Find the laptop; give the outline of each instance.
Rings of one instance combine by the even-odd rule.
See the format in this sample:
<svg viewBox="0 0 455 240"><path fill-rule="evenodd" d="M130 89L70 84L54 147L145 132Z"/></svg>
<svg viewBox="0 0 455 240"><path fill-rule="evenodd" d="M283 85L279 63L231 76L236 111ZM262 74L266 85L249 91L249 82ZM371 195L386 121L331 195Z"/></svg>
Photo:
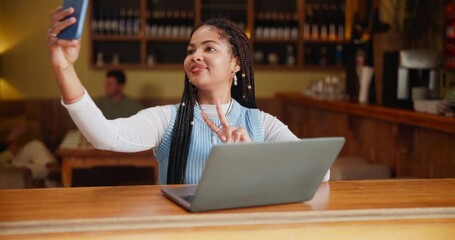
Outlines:
<svg viewBox="0 0 455 240"><path fill-rule="evenodd" d="M340 151L346 140L342 137L334 137L332 138L305 138L300 141L220 144L213 147L207 160L206 165L198 185L176 186L166 186L161 188L162 193L167 197L187 210L193 212L247 207L288 203L303 202L311 200L318 189L325 175L330 168Z"/></svg>

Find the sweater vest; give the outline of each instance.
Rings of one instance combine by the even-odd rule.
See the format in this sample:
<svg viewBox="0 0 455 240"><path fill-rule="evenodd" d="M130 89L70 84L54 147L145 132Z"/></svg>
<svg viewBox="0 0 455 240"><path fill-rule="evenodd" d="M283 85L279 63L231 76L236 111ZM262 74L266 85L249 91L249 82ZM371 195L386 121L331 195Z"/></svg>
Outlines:
<svg viewBox="0 0 455 240"><path fill-rule="evenodd" d="M206 163L210 151L214 143L212 139L216 140L215 144L224 144L208 126L204 121L201 115L201 111L199 107L195 105L194 109L193 128L191 137L184 182L186 184L198 184ZM261 112L257 109L251 109L243 107L237 101L233 100L232 108L226 117L230 125L241 127L246 129L251 139L256 142L260 141L264 141L264 132L261 117ZM155 154L159 167L159 184L167 184L167 178L169 155L173 129L178 111L179 105L171 105L171 117L169 126L162 140L155 150ZM209 118L215 125L220 126L220 121L217 116L216 118Z"/></svg>

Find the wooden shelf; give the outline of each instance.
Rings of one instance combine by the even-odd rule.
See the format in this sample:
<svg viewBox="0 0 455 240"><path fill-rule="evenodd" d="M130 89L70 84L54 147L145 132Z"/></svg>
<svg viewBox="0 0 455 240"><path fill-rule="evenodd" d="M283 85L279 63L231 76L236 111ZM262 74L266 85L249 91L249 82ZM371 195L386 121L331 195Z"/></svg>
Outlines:
<svg viewBox="0 0 455 240"><path fill-rule="evenodd" d="M279 54L280 67L265 65L257 65L257 69L278 69L283 70L306 69L305 62L305 48L318 44L324 45L339 44L346 44L346 41L312 40L304 40L302 36L305 22L305 8L314 3L307 0L285 0L279 3L271 0L218 1L214 3L203 0L194 0L182 4L177 0L171 0L164 2L158 2L150 0L134 0L127 2L120 0L94 0L90 2L89 25L92 26L92 21L98 16L103 14L108 17L120 15L121 11L139 13L140 28L136 36L98 34L92 31L89 36L91 44L89 58L92 67L98 69L106 69L114 67L109 65L96 66L95 62L97 54L101 52L108 59L115 54L119 54L121 59L129 59L129 63L116 65L115 67L137 69L145 68L158 69L162 64L167 68L180 68L180 59L185 53L179 54L189 40L187 37L160 37L148 35L150 24L163 24L163 26L178 26L199 24L205 18L214 16L219 17L228 17L234 21L241 22L250 40L252 49L262 51L267 54L272 53ZM278 22L282 24L291 23L299 28L297 38L256 38L254 34L255 28L265 17L257 18L258 13L268 15L267 21L271 23ZM350 35L350 19L357 3L353 0L341 0L345 7L345 38L348 39ZM296 66L288 67L283 60L287 56L286 47L289 43L294 46L293 53L296 60ZM146 66L148 57L156 54L161 56L153 67ZM316 67L311 66L312 69L343 69L337 66ZM160 11L160 17L155 19L154 11ZM335 4L340 4L340 1L334 1ZM169 19L171 22L161 22ZM103 46L104 41L107 46Z"/></svg>

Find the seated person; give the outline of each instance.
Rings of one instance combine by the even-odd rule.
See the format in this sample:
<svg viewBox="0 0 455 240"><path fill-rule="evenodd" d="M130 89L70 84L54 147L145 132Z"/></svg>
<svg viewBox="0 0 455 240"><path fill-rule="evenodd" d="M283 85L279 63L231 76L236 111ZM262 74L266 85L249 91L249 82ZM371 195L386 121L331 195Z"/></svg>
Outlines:
<svg viewBox="0 0 455 240"><path fill-rule="evenodd" d="M30 169L33 180L40 181L47 180L49 172L49 166L53 164L58 165L57 161L50 151L47 148L44 143L36 139L28 139L26 135L27 129L27 125L24 121L20 121L15 123L8 135L0 139L0 166L9 167L24 167Z"/></svg>
<svg viewBox="0 0 455 240"><path fill-rule="evenodd" d="M126 77L123 71L119 70L112 70L107 72L106 77L106 95L102 97L95 100L95 102L98 107L102 112L104 116L108 119L125 118L134 115L145 107L138 101L134 100L125 94L124 91L126 83Z"/></svg>

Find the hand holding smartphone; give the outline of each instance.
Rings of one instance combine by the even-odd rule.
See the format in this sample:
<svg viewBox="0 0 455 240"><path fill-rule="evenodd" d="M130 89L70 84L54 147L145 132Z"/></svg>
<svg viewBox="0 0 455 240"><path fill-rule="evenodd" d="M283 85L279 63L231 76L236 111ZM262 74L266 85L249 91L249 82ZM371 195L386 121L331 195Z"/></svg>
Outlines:
<svg viewBox="0 0 455 240"><path fill-rule="evenodd" d="M73 17L77 18L76 19L76 23L61 31L57 36L58 39L78 39L81 37L83 29L88 3L89 0L64 0L63 5L63 9L68 9L66 8L72 7L75 9L74 13L70 16L68 16L68 18Z"/></svg>

